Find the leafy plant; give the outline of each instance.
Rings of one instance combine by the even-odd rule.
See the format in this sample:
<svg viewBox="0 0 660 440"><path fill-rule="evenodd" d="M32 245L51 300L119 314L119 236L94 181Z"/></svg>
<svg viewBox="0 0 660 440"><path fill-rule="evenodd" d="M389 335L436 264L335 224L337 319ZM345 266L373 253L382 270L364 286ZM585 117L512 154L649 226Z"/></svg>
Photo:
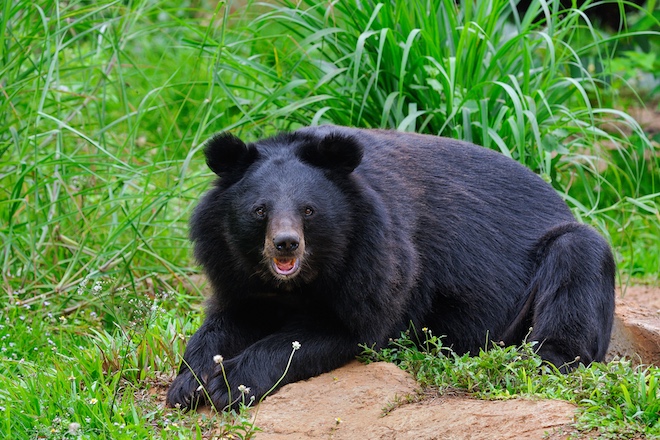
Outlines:
<svg viewBox="0 0 660 440"><path fill-rule="evenodd" d="M638 125L624 114L601 106L605 99L603 78L582 65L581 57L594 52L602 62L608 59L609 45L579 9L562 9L559 2L533 1L524 16L519 16L508 0L494 0L482 2L439 0L427 2L381 2L337 1L330 4L307 1L301 3L285 1L271 12L262 15L253 22L265 32L276 23L285 28L274 49L281 52L273 61L275 70L291 73L285 77L305 80L307 94L329 96L311 108L311 123L327 121L339 124L416 131L462 139L498 149L550 177L560 156L581 148L592 151L593 140L623 141L599 128L605 117L616 117L640 134Z"/></svg>

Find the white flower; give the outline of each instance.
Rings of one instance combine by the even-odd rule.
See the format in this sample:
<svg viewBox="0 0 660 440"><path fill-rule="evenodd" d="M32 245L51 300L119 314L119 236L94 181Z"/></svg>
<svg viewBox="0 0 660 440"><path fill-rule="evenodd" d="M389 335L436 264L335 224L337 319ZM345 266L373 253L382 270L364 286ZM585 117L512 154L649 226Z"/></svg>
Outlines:
<svg viewBox="0 0 660 440"><path fill-rule="evenodd" d="M222 356L218 354L214 356L213 355L213 359L214 363L219 364L221 364L223 361L223 356Z"/></svg>
<svg viewBox="0 0 660 440"><path fill-rule="evenodd" d="M81 427L82 426L78 423L75 422L71 423L70 423L68 427L68 431L69 433L74 435L77 434Z"/></svg>
<svg viewBox="0 0 660 440"><path fill-rule="evenodd" d="M238 386L238 389L241 394L249 394L250 392L250 388L242 384Z"/></svg>
<svg viewBox="0 0 660 440"><path fill-rule="evenodd" d="M292 347L294 351L299 349L301 348L301 344L297 341L293 341L292 346Z"/></svg>

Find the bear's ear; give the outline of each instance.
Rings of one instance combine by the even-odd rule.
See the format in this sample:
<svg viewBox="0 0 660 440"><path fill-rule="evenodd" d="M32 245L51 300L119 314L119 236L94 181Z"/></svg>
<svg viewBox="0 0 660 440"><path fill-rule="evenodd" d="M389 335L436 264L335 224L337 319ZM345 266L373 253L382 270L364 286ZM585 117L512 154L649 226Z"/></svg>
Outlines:
<svg viewBox="0 0 660 440"><path fill-rule="evenodd" d="M229 133L225 132L214 135L205 145L204 150L207 165L218 176L223 177L229 174L241 174L257 159L258 155L256 148L252 145L247 145L237 137Z"/></svg>
<svg viewBox="0 0 660 440"><path fill-rule="evenodd" d="M298 152L300 159L314 166L344 174L349 174L361 163L363 155L363 149L358 140L352 136L336 132L332 132L319 140L312 140L305 142Z"/></svg>

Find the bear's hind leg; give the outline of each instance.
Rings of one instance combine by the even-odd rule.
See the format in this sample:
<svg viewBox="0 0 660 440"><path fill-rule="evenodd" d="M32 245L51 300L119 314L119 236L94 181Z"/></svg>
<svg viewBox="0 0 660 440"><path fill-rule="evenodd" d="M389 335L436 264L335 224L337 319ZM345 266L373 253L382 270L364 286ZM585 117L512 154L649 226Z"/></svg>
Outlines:
<svg viewBox="0 0 660 440"><path fill-rule="evenodd" d="M544 235L535 248L536 271L531 280L529 292L533 295L531 316L532 330L528 340L539 342L538 352L541 357L557 366L561 371L566 371L580 363L588 364L593 361L602 361L607 350L611 334L615 297L614 289L615 265L608 243L593 228L577 223L567 223L554 228Z"/></svg>

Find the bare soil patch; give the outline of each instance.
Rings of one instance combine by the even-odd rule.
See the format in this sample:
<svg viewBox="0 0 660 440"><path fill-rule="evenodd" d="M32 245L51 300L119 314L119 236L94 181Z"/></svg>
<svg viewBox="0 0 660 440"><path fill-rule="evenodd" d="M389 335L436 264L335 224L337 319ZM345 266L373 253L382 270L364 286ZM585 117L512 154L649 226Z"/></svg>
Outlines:
<svg viewBox="0 0 660 440"><path fill-rule="evenodd" d="M630 287L624 290L622 295L618 293L617 298L614 327L608 357L623 356L630 358L639 363L660 365L660 286L649 286L639 285Z"/></svg>
<svg viewBox="0 0 660 440"><path fill-rule="evenodd" d="M570 431L576 407L566 402L545 400L528 400L486 401L473 399L466 396L448 396L425 398L419 402L418 386L409 374L388 363L361 364L354 362L345 367L309 380L284 387L280 392L264 401L259 410L257 424L264 431L257 435L257 439L270 440L297 439L460 439L540 439L547 435L561 437Z"/></svg>

